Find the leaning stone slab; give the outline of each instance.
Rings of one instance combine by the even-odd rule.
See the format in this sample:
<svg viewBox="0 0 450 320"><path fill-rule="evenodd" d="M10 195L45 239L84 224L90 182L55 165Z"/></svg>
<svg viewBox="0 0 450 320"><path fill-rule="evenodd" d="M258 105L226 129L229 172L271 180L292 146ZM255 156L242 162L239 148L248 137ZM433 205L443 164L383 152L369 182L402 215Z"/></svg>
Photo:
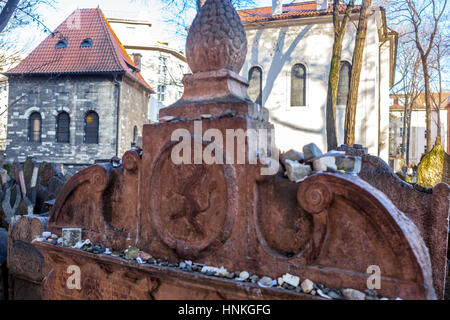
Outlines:
<svg viewBox="0 0 450 320"><path fill-rule="evenodd" d="M286 173L289 179L289 180L294 182L302 179L306 177L311 174L312 170L310 166L299 163L298 162L287 159L285 165L286 169Z"/></svg>
<svg viewBox="0 0 450 320"><path fill-rule="evenodd" d="M294 161L303 162L304 160L304 155L301 153L292 149L280 155L280 160L283 165L286 165L286 160L290 160Z"/></svg>
<svg viewBox="0 0 450 320"><path fill-rule="evenodd" d="M80 241L81 241L82 236L82 232L81 228L63 228L62 231L62 245L65 247L71 247L78 243Z"/></svg>
<svg viewBox="0 0 450 320"><path fill-rule="evenodd" d="M305 162L311 161L313 159L322 155L322 151L313 143L306 145L303 147L303 151L304 157Z"/></svg>

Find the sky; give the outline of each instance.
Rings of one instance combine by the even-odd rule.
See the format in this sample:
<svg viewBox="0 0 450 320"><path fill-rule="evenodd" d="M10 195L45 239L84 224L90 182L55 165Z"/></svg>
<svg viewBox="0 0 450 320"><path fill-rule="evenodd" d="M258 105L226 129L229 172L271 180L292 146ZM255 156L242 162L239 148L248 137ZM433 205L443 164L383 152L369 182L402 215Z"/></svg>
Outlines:
<svg viewBox="0 0 450 320"><path fill-rule="evenodd" d="M133 17L140 20L146 20L152 22L152 30L158 35L162 35L159 41L168 42L171 47L184 51L184 38L176 34L176 28L173 23L167 22L168 16L164 1L160 0L56 0L53 8L46 6L40 8L39 12L41 20L46 27L52 31L69 16L72 12L78 8L93 8L100 7L107 17L109 12L109 14ZM40 28L36 28L36 24L32 24L19 32L14 32L21 35L18 38L11 35L11 41L16 41L21 51L28 53L34 48L48 35ZM269 6L273 2L270 0L254 0L257 6Z"/></svg>

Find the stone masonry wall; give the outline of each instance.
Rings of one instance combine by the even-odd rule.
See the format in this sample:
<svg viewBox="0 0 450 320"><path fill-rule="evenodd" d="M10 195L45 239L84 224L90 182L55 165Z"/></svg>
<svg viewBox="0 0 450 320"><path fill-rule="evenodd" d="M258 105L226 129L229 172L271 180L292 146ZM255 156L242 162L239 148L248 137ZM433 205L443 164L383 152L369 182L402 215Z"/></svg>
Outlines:
<svg viewBox="0 0 450 320"><path fill-rule="evenodd" d="M108 159L116 154L116 120L117 90L112 79L105 77L85 77L48 78L34 77L19 78L9 77L9 100L7 146L6 152L7 156L7 161L11 161L18 157L20 161L24 161L26 156L33 156L38 161L47 161L63 163L92 164L95 159ZM84 125L86 113L92 110L99 114L99 144L84 144ZM67 111L70 116L70 143L56 143L56 117L60 111ZM42 120L42 128L41 143L28 142L28 119L33 111L40 111Z"/></svg>
<svg viewBox="0 0 450 320"><path fill-rule="evenodd" d="M133 139L134 127L137 126L138 136L142 136L142 131L143 125L150 122L148 119L149 105L150 94L140 86L134 82L127 81L126 78L121 83L120 109L119 141L119 149L118 156L121 157L124 153L130 149Z"/></svg>

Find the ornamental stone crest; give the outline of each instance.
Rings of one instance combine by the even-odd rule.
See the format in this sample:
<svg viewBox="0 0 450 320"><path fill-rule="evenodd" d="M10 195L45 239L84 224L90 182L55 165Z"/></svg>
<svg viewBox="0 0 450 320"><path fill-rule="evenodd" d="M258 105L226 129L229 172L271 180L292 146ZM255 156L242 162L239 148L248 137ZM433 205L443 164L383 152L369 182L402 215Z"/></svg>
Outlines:
<svg viewBox="0 0 450 320"><path fill-rule="evenodd" d="M247 49L247 42L244 28L238 14L229 0L207 0L195 18L189 31L186 44L186 53L187 61L193 73L213 71L221 69L228 69L237 73L240 71L245 60Z"/></svg>

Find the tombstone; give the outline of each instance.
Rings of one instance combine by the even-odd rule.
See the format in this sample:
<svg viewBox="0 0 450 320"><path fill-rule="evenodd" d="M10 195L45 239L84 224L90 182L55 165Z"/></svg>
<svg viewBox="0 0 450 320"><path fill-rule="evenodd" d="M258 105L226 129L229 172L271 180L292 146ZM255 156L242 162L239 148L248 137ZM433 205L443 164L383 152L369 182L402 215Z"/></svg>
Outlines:
<svg viewBox="0 0 450 320"><path fill-rule="evenodd" d="M450 185L449 175L450 177L449 171L450 157L446 152L440 141L440 137L437 137L435 144L430 152L423 156L418 166L417 175L417 183L422 186L427 187L433 187L439 183L444 182Z"/></svg>
<svg viewBox="0 0 450 320"><path fill-rule="evenodd" d="M368 268L375 265L382 270L380 296L408 299L436 299L428 250L415 224L380 191L356 176L336 173L317 173L298 183L292 182L276 174L278 170L266 173L277 161L278 152L271 143L273 136L266 109L250 101L247 96L248 81L238 75L246 56L245 31L237 14L229 0L207 0L198 13L189 31L186 46L187 61L193 74L185 75L183 82L185 90L181 99L171 106L160 110L160 123L145 125L143 129L142 153L132 149L123 155L121 166L113 167L111 163L96 164L75 174L63 187L49 216L48 230L60 236L63 228L82 228L83 238L120 252L132 245L156 258L168 261L166 265L140 264L113 256L101 255L42 242L32 242L33 247L42 255L44 263L41 285L42 299L320 299L324 297L281 288L262 287L258 284L185 271L170 264L190 259L200 266L223 267L230 271L244 270L275 279L288 273L334 289L349 288L363 291L367 288ZM244 139L241 146L225 139L223 146L198 133L201 124L203 133L210 129L218 136L226 137L229 130L266 129L268 143L255 145L253 138ZM194 149L183 149L183 155L197 161L193 164L175 162L173 155L180 146L172 137L174 131L195 145ZM80 290L71 290L66 286L68 265L78 265L83 276ZM195 156L213 147L217 162L211 164ZM239 151L232 158L230 152L244 149L242 162L237 162Z"/></svg>
<svg viewBox="0 0 450 320"><path fill-rule="evenodd" d="M32 240L43 233L46 229L48 221L48 216L34 215L25 215L23 216L15 216L12 220L9 226L8 237L8 259L7 263L8 267L8 275L9 299L16 300L38 300L42 299L40 282L42 281L44 274L44 259L42 255L32 244Z"/></svg>
<svg viewBox="0 0 450 320"><path fill-rule="evenodd" d="M7 283L7 270L6 266L7 250L7 245L8 233L6 229L0 228L0 300L6 300L7 296L7 290L4 290L8 287L6 285Z"/></svg>
<svg viewBox="0 0 450 320"><path fill-rule="evenodd" d="M429 250L431 260L434 286L439 299L443 298L446 285L446 274L449 236L448 232L449 228L450 188L446 183L440 183L431 188L429 187L425 188L418 185L412 185L397 176L388 165L381 158L367 154L367 152L361 154L360 149L353 148L343 145L337 148L345 152L349 155L359 155L362 159L362 167L359 177L385 194L397 208L401 210L408 218L412 220L419 230Z"/></svg>

